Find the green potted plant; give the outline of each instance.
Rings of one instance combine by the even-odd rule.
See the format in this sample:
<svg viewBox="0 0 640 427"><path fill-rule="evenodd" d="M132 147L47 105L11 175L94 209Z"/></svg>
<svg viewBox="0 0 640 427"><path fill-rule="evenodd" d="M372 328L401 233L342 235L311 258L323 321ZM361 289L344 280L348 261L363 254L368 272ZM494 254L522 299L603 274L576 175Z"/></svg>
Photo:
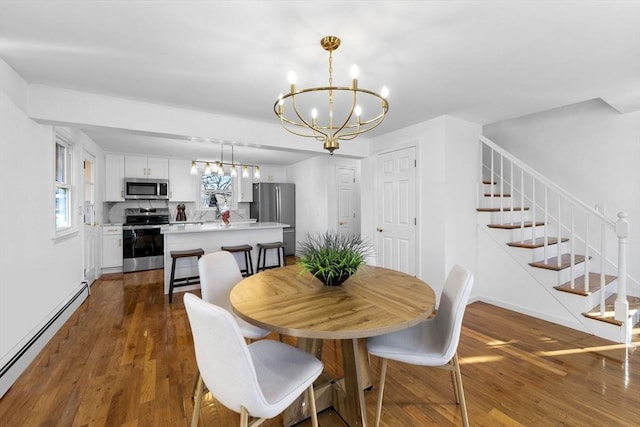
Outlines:
<svg viewBox="0 0 640 427"><path fill-rule="evenodd" d="M315 235L307 234L305 239L300 246L300 258L299 265L301 265L304 273L308 271L328 286L339 286L352 275L356 273L359 267L366 263L366 257L370 254L372 249L370 244L362 239L359 234L351 233L340 233L336 231L329 231Z"/></svg>

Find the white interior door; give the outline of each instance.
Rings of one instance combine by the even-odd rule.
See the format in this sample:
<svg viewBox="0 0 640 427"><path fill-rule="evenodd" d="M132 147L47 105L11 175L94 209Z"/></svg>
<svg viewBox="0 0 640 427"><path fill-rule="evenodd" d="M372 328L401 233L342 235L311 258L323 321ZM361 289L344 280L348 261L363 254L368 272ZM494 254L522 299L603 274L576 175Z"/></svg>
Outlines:
<svg viewBox="0 0 640 427"><path fill-rule="evenodd" d="M377 211L377 245L378 265L384 267L400 271L412 275L416 275L416 176L415 147L407 148L379 155L377 163L377 186L378 192Z"/></svg>
<svg viewBox="0 0 640 427"><path fill-rule="evenodd" d="M97 247L98 242L95 221L95 157L86 151L84 154L83 167L83 231L84 235L83 266L85 280L91 285L96 279Z"/></svg>
<svg viewBox="0 0 640 427"><path fill-rule="evenodd" d="M359 235L360 225L359 216L357 210L355 174L355 169L349 168L337 167L338 199L338 230L342 233L352 233L357 232Z"/></svg>

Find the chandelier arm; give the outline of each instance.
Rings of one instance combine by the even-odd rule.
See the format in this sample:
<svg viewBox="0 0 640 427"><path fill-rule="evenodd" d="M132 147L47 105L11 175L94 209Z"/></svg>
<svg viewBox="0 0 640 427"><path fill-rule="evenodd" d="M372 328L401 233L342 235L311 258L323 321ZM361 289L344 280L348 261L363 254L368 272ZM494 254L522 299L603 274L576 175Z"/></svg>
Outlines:
<svg viewBox="0 0 640 427"><path fill-rule="evenodd" d="M313 131L313 135L311 136L318 138L318 135L316 135L316 131L325 137L321 139L318 140L324 140L324 138L329 138L329 135L323 132L316 127L313 126L308 123L302 116L299 112L297 106L296 100L296 96L294 96L298 93L293 93L291 97L291 102L293 109L296 115L304 125Z"/></svg>
<svg viewBox="0 0 640 427"><path fill-rule="evenodd" d="M283 124L283 128L288 132L297 136L308 138L313 138L317 140L318 141L322 142L327 138L319 135L317 135L300 133L295 131L288 127ZM298 124L296 125L300 126L302 125Z"/></svg>
<svg viewBox="0 0 640 427"><path fill-rule="evenodd" d="M370 131L370 130L374 129L382 123L384 117L385 116L382 115L378 116L378 122L362 131L356 132L347 133L342 135L339 135L338 138L340 140L349 140L353 139L357 136L364 132ZM373 119L366 123L371 123L375 121Z"/></svg>
<svg viewBox="0 0 640 427"><path fill-rule="evenodd" d="M323 142L327 137L323 134L321 135L305 133L298 132L294 130L296 126L297 127L308 129L309 128L300 123L291 120L281 116L280 119L282 127L287 131L297 136L313 138L321 142Z"/></svg>
<svg viewBox="0 0 640 427"><path fill-rule="evenodd" d="M348 130L351 126L356 126L354 125L347 126L353 114L357 101L357 89L350 88L352 89L348 89L353 92L353 98L351 107L349 113L346 118L342 124L336 131L332 133L332 137L334 138L341 139L339 135L342 130L344 130L346 125Z"/></svg>

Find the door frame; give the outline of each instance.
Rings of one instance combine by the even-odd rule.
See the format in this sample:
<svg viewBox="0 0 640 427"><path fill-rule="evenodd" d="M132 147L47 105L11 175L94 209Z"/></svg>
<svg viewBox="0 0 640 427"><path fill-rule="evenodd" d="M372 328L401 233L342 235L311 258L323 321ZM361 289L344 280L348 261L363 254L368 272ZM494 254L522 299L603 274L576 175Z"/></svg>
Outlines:
<svg viewBox="0 0 640 427"><path fill-rule="evenodd" d="M82 274L83 280L86 280L89 286L99 277L98 267L99 253L99 238L96 225L96 205L97 195L96 186L97 168L98 166L97 157L85 147L83 147L83 153L81 163L81 188L79 193L80 197L79 203L84 216L85 203L85 189L86 184L84 176L84 165L88 160L92 165L92 169L94 186L93 193L93 217L91 226L86 224L82 216ZM93 277L87 277L85 268L88 255L86 249L87 233L92 233L93 241L93 246L92 250L93 258L92 264L93 266Z"/></svg>

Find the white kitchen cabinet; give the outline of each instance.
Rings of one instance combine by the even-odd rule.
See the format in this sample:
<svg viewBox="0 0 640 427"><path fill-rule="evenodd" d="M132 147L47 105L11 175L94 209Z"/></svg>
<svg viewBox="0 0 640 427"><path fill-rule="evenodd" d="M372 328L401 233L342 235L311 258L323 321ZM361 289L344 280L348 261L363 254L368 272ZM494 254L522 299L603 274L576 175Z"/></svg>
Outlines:
<svg viewBox="0 0 640 427"><path fill-rule="evenodd" d="M103 240L102 263L102 268L108 268L123 267L123 251L122 242L123 244L122 226L116 225L112 225L106 226L106 225L102 227L103 229Z"/></svg>
<svg viewBox="0 0 640 427"><path fill-rule="evenodd" d="M105 156L105 201L124 201L124 185L123 181L125 172L125 160L124 155L113 154L107 153Z"/></svg>
<svg viewBox="0 0 640 427"><path fill-rule="evenodd" d="M197 180L198 176L191 175L191 161L187 160L173 159L169 159L169 184L170 200L177 202L195 202L198 198L197 193L198 189Z"/></svg>
<svg viewBox="0 0 640 427"><path fill-rule="evenodd" d="M285 167L269 166L260 166L260 179L255 182L278 182L280 183L287 182L287 176Z"/></svg>
<svg viewBox="0 0 640 427"><path fill-rule="evenodd" d="M242 171L240 171L238 175L234 180L234 185L233 189L234 193L234 197L237 202L253 202L253 168L248 168L249 176L246 178L242 178Z"/></svg>
<svg viewBox="0 0 640 427"><path fill-rule="evenodd" d="M128 178L147 178L168 179L169 171L169 164L168 159L142 156L127 155L125 158L125 176Z"/></svg>

